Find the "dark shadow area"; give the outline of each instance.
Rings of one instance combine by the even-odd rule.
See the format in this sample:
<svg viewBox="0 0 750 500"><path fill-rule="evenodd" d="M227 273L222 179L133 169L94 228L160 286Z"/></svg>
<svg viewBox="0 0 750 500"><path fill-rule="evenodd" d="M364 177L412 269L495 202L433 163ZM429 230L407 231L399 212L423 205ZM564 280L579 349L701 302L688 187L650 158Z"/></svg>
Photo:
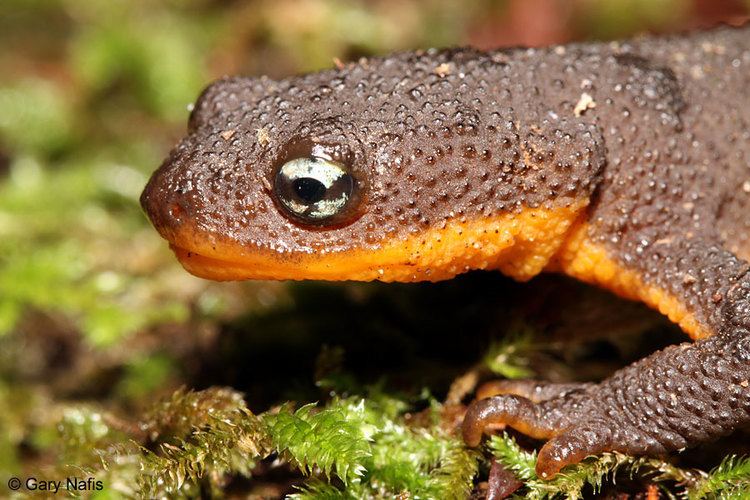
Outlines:
<svg viewBox="0 0 750 500"><path fill-rule="evenodd" d="M190 378L196 389L223 384L245 392L250 407L260 410L285 399L321 398L321 393L315 386L316 361L324 347L343 350L343 371L365 385L384 380L389 389L415 394L429 386L436 397L442 397L453 379L479 361L492 342L530 330L542 356L531 366L542 378L583 380L604 378L611 371L668 344L685 339L678 330L641 305L623 301L603 291L557 276L544 276L527 283L517 283L496 273L476 272L441 283L399 284L348 284L302 283L291 285L292 305L263 314L249 314L223 326L214 346L200 354Z"/></svg>

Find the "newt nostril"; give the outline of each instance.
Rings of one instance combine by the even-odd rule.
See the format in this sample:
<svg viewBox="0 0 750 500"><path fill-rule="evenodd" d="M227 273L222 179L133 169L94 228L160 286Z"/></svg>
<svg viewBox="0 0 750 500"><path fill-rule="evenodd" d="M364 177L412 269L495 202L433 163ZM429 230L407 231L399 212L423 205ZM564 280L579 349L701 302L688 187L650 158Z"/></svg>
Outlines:
<svg viewBox="0 0 750 500"><path fill-rule="evenodd" d="M183 212L183 208L182 207L179 203L175 202L173 202L169 207L169 215L178 223Z"/></svg>

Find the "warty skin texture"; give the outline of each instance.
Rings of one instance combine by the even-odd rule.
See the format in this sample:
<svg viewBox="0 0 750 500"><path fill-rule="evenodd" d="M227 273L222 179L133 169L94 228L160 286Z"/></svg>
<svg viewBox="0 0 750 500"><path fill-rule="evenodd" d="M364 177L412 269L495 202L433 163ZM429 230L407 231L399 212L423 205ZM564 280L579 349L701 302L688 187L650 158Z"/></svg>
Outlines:
<svg viewBox="0 0 750 500"><path fill-rule="evenodd" d="M190 119L189 134L154 175L142 200L156 227L169 240L206 257L248 262L248 268L269 267L274 275L246 277L308 278L304 272L284 272L299 262L320 261L319 254L370 253L386 244L456 223L520 213L523 208L558 208L587 202L604 161L601 136L595 128L576 116L547 118L546 109L525 98L526 89L534 83L533 72L516 78L504 52L490 57L470 49L404 54L277 82L264 79L232 78L210 85L200 98ZM312 143L322 146L334 157L348 160L362 187L362 202L353 222L334 228L305 227L284 216L270 191L275 168L286 159L310 152ZM397 277L404 280L432 279L425 269L414 269L413 276ZM449 74L436 73L443 63ZM332 276L328 279L347 279L353 276Z"/></svg>
<svg viewBox="0 0 750 500"><path fill-rule="evenodd" d="M750 422L750 216L750 28L725 28L682 36L538 49L425 51L367 60L338 69L282 80L231 78L214 83L202 94L190 119L189 134L153 176L141 200L155 226L191 272L216 279L272 278L379 279L404 281L444 279L471 268L499 269L522 280L544 269L562 272L650 304L677 321L697 340L662 350L620 371L599 384L558 385L535 382L494 386L494 396L471 404L462 429L468 444L477 446L487 423L505 423L529 435L549 440L541 450L537 469L546 478L585 456L611 450L634 454L663 455L716 438ZM332 227L305 225L286 216L274 196L272 178L280 162L308 153L316 145L349 166L360 184L359 201L345 220Z"/></svg>

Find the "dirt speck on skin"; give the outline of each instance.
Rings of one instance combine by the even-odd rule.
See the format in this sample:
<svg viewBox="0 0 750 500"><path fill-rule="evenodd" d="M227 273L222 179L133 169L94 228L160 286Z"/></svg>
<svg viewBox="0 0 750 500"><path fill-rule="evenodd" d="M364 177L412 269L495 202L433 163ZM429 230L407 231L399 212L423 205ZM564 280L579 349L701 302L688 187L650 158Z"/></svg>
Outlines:
<svg viewBox="0 0 750 500"><path fill-rule="evenodd" d="M261 128L257 129L256 133L257 139L259 144L263 147L267 146L270 142L270 136L268 130L264 127L265 128Z"/></svg>
<svg viewBox="0 0 750 500"><path fill-rule="evenodd" d="M443 63L439 65L434 69L434 73L440 76L441 77L445 77L445 76L450 74L451 72L451 68L450 64L446 63Z"/></svg>
<svg viewBox="0 0 750 500"><path fill-rule="evenodd" d="M576 117L580 117L586 110L591 109L596 107L596 103L590 94L583 92L581 96L574 109L574 113Z"/></svg>

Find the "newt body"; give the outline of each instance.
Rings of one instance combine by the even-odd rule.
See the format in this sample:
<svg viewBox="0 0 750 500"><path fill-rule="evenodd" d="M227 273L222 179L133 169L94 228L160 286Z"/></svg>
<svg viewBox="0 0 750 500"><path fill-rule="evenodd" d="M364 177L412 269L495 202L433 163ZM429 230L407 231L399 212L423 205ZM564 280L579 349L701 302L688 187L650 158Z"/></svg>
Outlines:
<svg viewBox="0 0 750 500"><path fill-rule="evenodd" d="M711 440L750 423L750 45L750 26L671 37L637 39L629 42L575 44L544 49L512 49L484 52L467 49L403 53L280 81L263 78L227 78L210 85L199 98L189 122L189 133L152 177L141 200L152 221L190 273L213 279L442 280L471 269L496 269L523 281L543 271L561 272L658 308L696 341L667 348L621 370L600 384L500 383L494 396L471 404L464 423L464 440L476 446L487 423L499 421L547 442L539 454L538 473L545 478L590 454L613 450L634 454L661 455Z"/></svg>

